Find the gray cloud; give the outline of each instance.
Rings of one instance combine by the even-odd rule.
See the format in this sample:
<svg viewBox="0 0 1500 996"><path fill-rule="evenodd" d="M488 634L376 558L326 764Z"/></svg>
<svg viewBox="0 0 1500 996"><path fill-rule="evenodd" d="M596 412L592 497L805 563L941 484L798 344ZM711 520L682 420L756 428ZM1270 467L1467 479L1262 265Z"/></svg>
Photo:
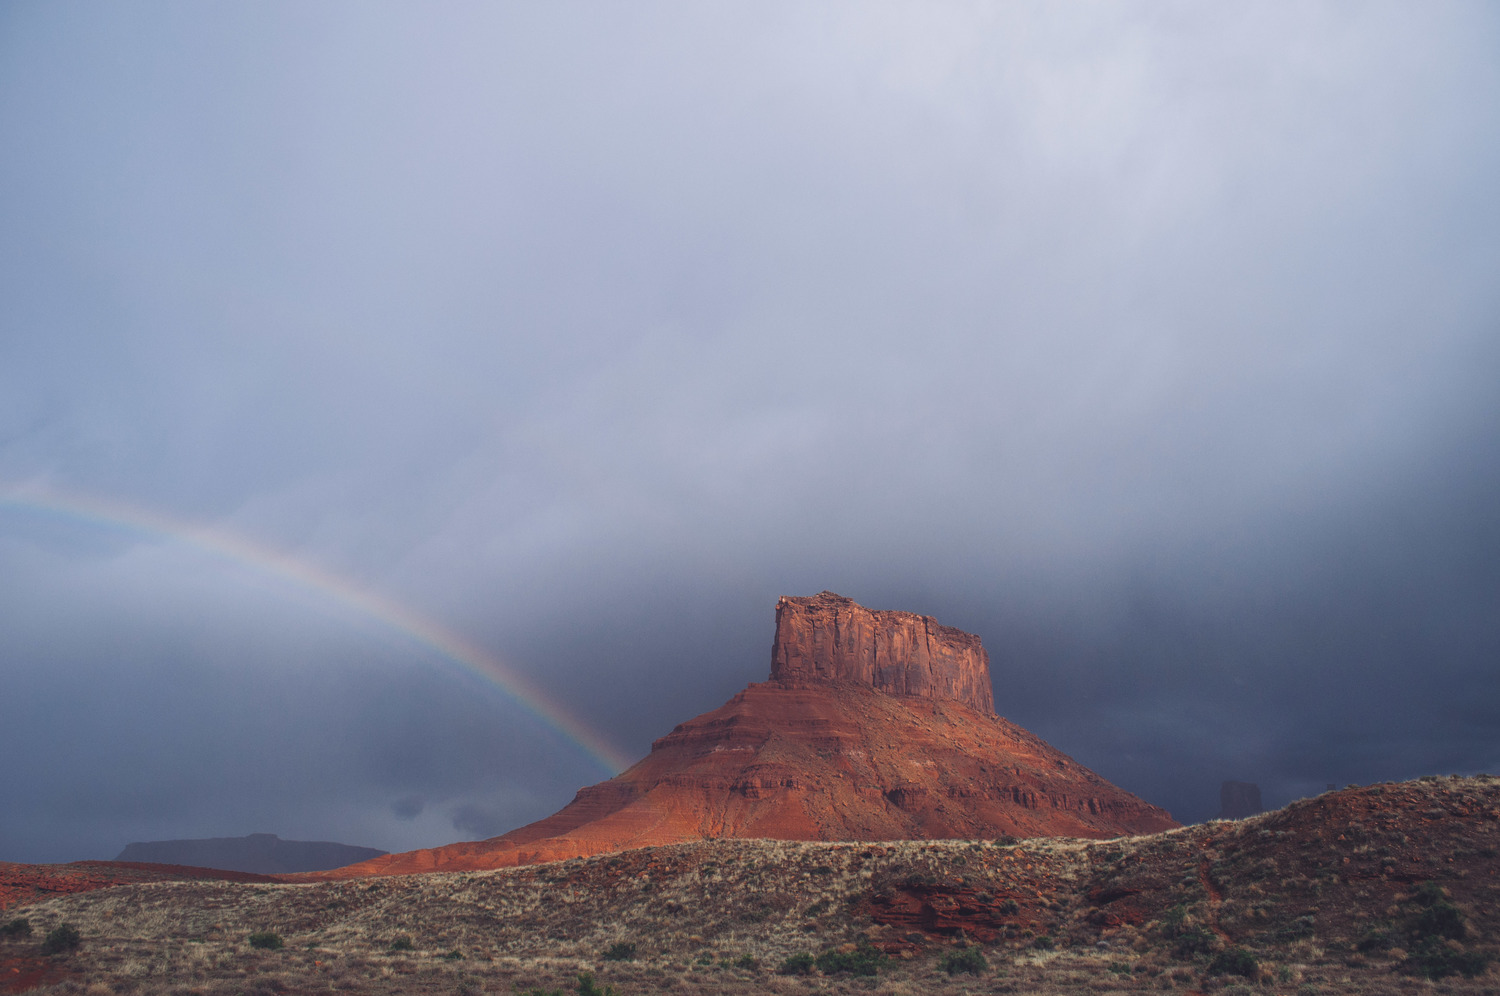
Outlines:
<svg viewBox="0 0 1500 996"><path fill-rule="evenodd" d="M515 827L512 813L494 808L468 803L456 807L451 814L452 829L467 839L486 839L503 833Z"/></svg>
<svg viewBox="0 0 1500 996"><path fill-rule="evenodd" d="M1496 766L1496 504L1497 235L1496 18L1490 8L1119 6L1079 13L959 5L529 7L455 4L434 9L267 5L235 11L149 6L78 20L46 7L0 14L0 127L24 153L0 161L0 478L119 499L276 548L429 615L524 673L629 754L763 674L775 596L831 588L876 606L921 610L980 634L993 653L1001 711L1186 819L1212 815L1222 778L1260 781L1270 803L1336 783ZM305 590L177 542L63 515L0 506L0 754L29 759L0 774L0 859L109 857L128 839L271 832L396 849L499 831L548 813L601 773L575 744L416 643Z"/></svg>

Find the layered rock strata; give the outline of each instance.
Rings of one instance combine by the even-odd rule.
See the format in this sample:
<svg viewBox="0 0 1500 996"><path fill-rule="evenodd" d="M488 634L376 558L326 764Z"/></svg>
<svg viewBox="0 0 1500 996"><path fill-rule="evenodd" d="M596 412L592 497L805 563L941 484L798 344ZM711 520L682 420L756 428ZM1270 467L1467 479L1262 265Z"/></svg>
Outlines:
<svg viewBox="0 0 1500 996"><path fill-rule="evenodd" d="M977 636L938 623L934 618L901 611L870 610L845 597L826 591L811 597L783 597L778 600L770 680L787 687L802 687L842 680L853 681L892 694L958 701L986 716L995 714L988 657Z"/></svg>

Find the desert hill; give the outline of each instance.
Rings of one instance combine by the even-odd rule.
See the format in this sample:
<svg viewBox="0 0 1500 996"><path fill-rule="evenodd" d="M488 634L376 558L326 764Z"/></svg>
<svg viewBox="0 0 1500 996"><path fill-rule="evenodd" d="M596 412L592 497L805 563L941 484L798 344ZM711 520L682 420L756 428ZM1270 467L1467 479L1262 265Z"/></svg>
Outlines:
<svg viewBox="0 0 1500 996"><path fill-rule="evenodd" d="M0 862L0 911L55 896L145 882L206 879L243 882L272 882L278 880L268 876L209 868L148 863L92 860L50 865Z"/></svg>
<svg viewBox="0 0 1500 996"><path fill-rule="evenodd" d="M210 996L241 992L494 993L573 991L580 971L626 996L654 993L1139 993L1233 991L1312 994L1494 993L1500 923L1500 778L1429 778L1333 792L1242 821L1209 823L1148 835L1101 841L1072 839L825 842L714 839L499 870L273 885L201 881L136 884L49 899L9 911L29 918L31 937L0 941L0 979L9 964L67 986L80 979L114 991L190 991ZM78 928L82 944L72 956L42 957L39 938L66 921ZM260 930L278 933L284 950L256 950L246 940Z"/></svg>
<svg viewBox="0 0 1500 996"><path fill-rule="evenodd" d="M572 803L554 815L496 838L380 857L329 874L336 876L493 868L703 839L876 840L1053 836L1103 838L1176 827L1169 814L1112 785L1035 736L994 714L988 658L977 637L913 613L870 610L832 592L778 600L770 679L747 688L720 708L684 723L654 743L650 755L614 779L581 790Z"/></svg>
<svg viewBox="0 0 1500 996"><path fill-rule="evenodd" d="M131 843L117 856L116 861L192 866L262 874L287 873L330 870L384 855L386 851L337 843L283 840L274 834L256 833L241 837L190 839Z"/></svg>

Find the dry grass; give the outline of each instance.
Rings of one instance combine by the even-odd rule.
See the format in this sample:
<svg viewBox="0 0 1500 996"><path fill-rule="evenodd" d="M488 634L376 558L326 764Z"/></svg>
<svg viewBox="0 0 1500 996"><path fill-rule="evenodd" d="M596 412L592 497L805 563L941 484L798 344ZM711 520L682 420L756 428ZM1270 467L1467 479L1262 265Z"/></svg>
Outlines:
<svg viewBox="0 0 1500 996"><path fill-rule="evenodd" d="M77 953L54 960L69 976L36 992L251 994L320 992L478 994L576 990L581 971L624 996L646 993L1121 993L1209 991L1299 994L1500 991L1493 968L1475 978L1415 979L1401 947L1361 948L1372 931L1409 919L1420 882L1435 881L1466 920L1465 951L1492 950L1500 920L1500 780L1479 778L1410 783L1332 794L1257 818L1112 841L818 843L721 840L505 870L294 884L252 884L199 881L127 885L38 902L6 913L26 916L36 928L29 940L0 942L0 958L36 958L36 941L61 922L76 925L84 939ZM876 977L776 974L789 955L854 948L872 942L891 956ZM970 942L979 944L989 967L978 976L942 972L941 954ZM1210 974L1213 958L1227 946L1245 948L1258 964L1252 977ZM285 939L282 950L252 949L248 936L269 929ZM605 950L634 943L635 960L605 960ZM400 937L410 938L411 950L390 950Z"/></svg>

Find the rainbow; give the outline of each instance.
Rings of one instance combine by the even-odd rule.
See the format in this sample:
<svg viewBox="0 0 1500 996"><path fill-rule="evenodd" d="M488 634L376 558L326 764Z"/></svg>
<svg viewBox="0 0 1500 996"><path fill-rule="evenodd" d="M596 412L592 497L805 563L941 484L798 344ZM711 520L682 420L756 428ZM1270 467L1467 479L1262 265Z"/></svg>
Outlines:
<svg viewBox="0 0 1500 996"><path fill-rule="evenodd" d="M281 579L329 599L400 634L500 689L522 708L566 737L612 776L631 764L626 756L523 675L465 639L410 608L314 564L220 528L183 521L121 502L33 485L0 485L0 507L63 515L88 523L162 537Z"/></svg>

